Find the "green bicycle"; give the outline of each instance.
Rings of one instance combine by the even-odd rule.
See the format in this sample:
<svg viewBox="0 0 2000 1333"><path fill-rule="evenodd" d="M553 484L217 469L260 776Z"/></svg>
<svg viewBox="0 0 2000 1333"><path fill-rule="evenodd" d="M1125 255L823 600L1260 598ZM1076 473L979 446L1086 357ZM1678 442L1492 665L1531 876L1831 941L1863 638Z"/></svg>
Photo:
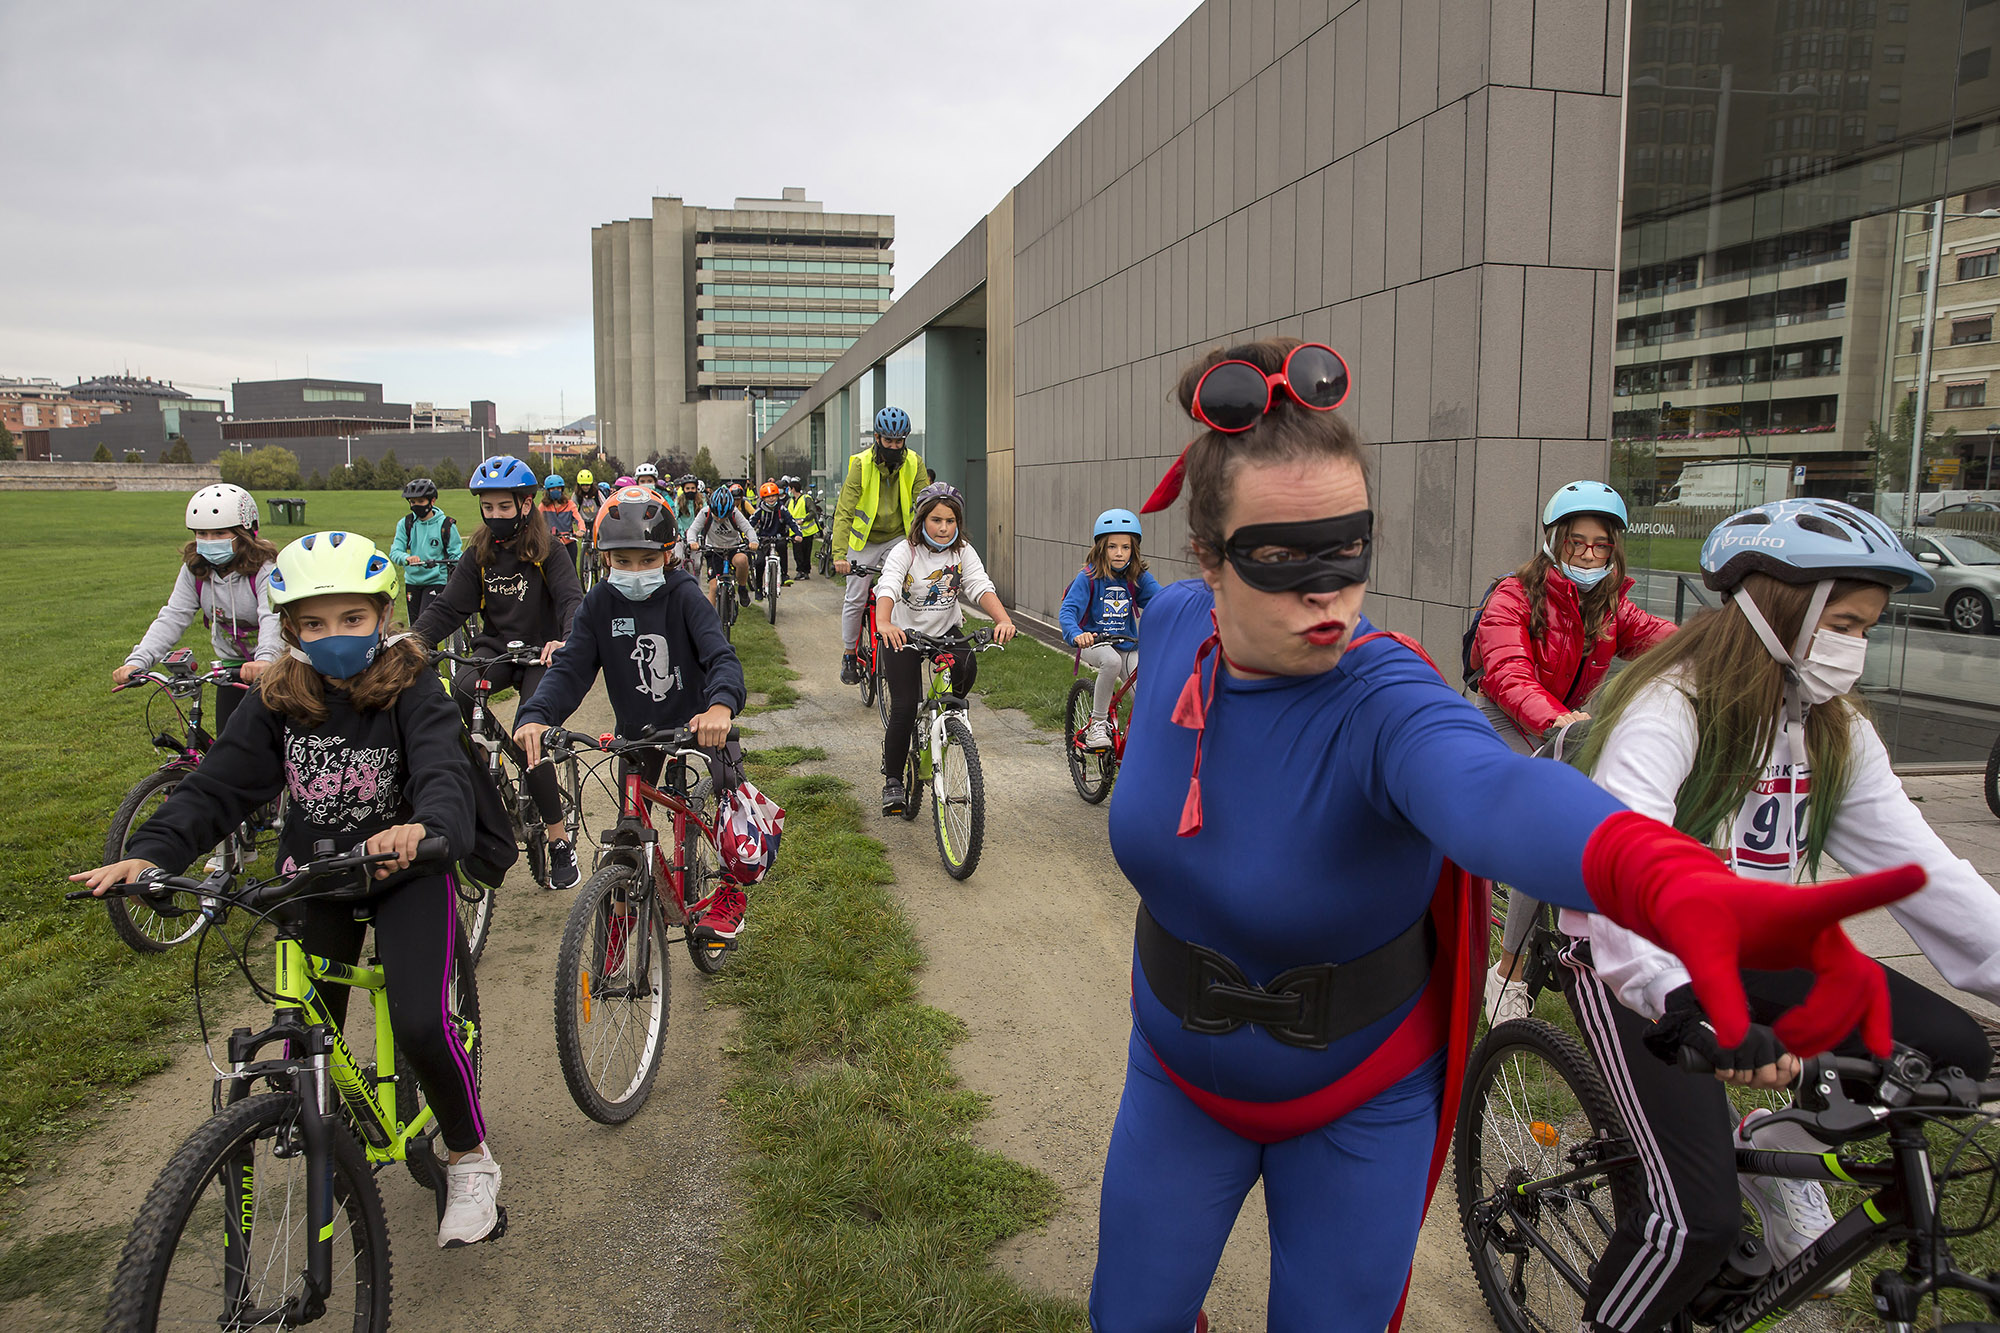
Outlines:
<svg viewBox="0 0 2000 1333"><path fill-rule="evenodd" d="M389 1234L375 1172L398 1160L434 1195L440 1219L445 1207L448 1173L435 1145L436 1121L392 1039L383 967L347 965L306 952L294 913L274 913L280 904L305 898L355 898L366 888L368 869L391 855L334 854L330 843L320 842L311 861L291 876L239 884L228 869L198 880L152 872L106 893L155 901L191 897L207 928L221 925L233 907L277 928L275 978L273 1023L260 1032L238 1027L227 1040L228 1064L217 1068L213 1116L187 1139L163 1169L138 1211L113 1279L106 1331L129 1333L181 1326L229 1330L293 1327L323 1319L358 1333L383 1333L390 1321ZM321 996L328 984L364 989L373 1000L374 1061L359 1062ZM448 982L451 1019L477 1080L481 1054L476 981L460 951ZM420 843L417 859L432 862L447 854L443 838ZM505 1209L489 1240L505 1233Z"/></svg>
<svg viewBox="0 0 2000 1333"><path fill-rule="evenodd" d="M967 714L967 700L950 692L950 673L960 654L970 655L998 647L987 628L965 637L935 637L912 631L906 633L907 645L922 655L922 692L904 776L906 797L902 812L904 820L915 820L924 784L931 785L933 820L938 849L948 875L963 881L975 871L982 851L984 815L983 773Z"/></svg>

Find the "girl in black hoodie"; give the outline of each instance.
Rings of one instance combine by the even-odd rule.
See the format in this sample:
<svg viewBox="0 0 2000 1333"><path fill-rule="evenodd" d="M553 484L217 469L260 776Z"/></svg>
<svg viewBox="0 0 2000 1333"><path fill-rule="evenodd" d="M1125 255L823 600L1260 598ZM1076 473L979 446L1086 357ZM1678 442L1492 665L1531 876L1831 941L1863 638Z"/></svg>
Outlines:
<svg viewBox="0 0 2000 1333"><path fill-rule="evenodd" d="M449 1200L439 1228L439 1246L470 1245L496 1228L500 1169L487 1148L473 1067L457 1043L446 1008L453 957L462 947L450 861L404 874L425 836L443 836L452 862L471 851L475 824L472 766L455 711L410 635L388 635L396 575L370 540L351 533L323 532L300 538L281 552L269 581L287 651L263 675L202 762L128 843L128 858L72 878L100 892L157 866L178 874L283 789L292 801L276 851L281 874L310 859L317 840L396 856L374 872L385 884L373 901L376 951L385 967L390 1020L399 1050L406 1053L437 1120L448 1152ZM352 901L305 900L302 945L313 954L352 964L359 959L366 926L354 919ZM345 1018L347 988L328 985L324 996L336 1019Z"/></svg>

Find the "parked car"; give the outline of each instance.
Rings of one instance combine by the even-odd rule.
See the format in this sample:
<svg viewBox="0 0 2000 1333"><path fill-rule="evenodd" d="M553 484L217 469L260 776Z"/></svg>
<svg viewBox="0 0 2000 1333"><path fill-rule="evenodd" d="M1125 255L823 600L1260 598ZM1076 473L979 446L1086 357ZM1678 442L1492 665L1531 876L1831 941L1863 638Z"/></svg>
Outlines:
<svg viewBox="0 0 2000 1333"><path fill-rule="evenodd" d="M1988 633L1994 629L1994 607L2000 603L2000 536L1932 529L1929 533L1902 535L1907 549L1930 570L1937 584L1932 593L1900 595L1898 600L1907 604L1915 613L1941 615L1953 629L1968 633Z"/></svg>
<svg viewBox="0 0 2000 1333"><path fill-rule="evenodd" d="M1919 515L1916 521L1918 526L1936 526L1938 514L1981 513L2000 513L2000 504L1984 501L1964 501L1942 506L1936 510Z"/></svg>

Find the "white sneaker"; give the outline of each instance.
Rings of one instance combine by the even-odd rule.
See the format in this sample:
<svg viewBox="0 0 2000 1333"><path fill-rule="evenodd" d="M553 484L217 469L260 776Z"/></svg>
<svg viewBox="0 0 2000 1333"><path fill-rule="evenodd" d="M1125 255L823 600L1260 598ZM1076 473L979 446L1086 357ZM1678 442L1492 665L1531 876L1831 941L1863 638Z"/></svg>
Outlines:
<svg viewBox="0 0 2000 1333"><path fill-rule="evenodd" d="M1822 1185L1818 1182L1739 1174L1739 1187L1760 1217L1766 1245L1776 1266L1789 1262L1833 1226L1835 1220ZM1774 1151L1822 1153L1829 1150L1802 1126L1786 1122L1770 1126L1758 1133L1757 1122L1773 1113L1768 1108L1755 1108L1740 1122L1735 1135L1736 1144ZM1848 1290L1852 1273L1844 1270L1814 1293L1815 1300L1838 1295Z"/></svg>
<svg viewBox="0 0 2000 1333"><path fill-rule="evenodd" d="M1113 745L1107 722L1104 718L1092 717L1084 731L1083 742L1084 748L1093 750L1108 749Z"/></svg>
<svg viewBox="0 0 2000 1333"><path fill-rule="evenodd" d="M438 1241L440 1248L454 1248L476 1243L492 1234L499 1222L497 1194L502 1178L501 1169L485 1144L481 1144L477 1155L468 1155L447 1168L448 1203L439 1226Z"/></svg>
<svg viewBox="0 0 2000 1333"><path fill-rule="evenodd" d="M1523 985L1518 981L1505 981L1497 964L1487 973L1484 990L1484 1007L1491 1026L1497 1026L1503 1023L1532 1016L1532 1003Z"/></svg>

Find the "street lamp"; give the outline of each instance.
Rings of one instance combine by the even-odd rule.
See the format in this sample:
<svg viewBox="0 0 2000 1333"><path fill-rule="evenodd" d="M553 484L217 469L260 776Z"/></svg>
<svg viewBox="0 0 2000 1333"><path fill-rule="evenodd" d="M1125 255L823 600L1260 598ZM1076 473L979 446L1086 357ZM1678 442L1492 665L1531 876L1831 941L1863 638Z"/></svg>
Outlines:
<svg viewBox="0 0 2000 1333"><path fill-rule="evenodd" d="M1946 212L1945 199L1941 196L1932 204L1924 306L1919 352L1918 382L1915 393L1909 473L1905 499L1905 529L1913 531L1916 525L1920 462L1925 435L1940 272L1943 224L1947 218L2000 218L2000 209L1990 208L1971 214ZM1925 210L1900 209L1899 214L1921 213ZM1902 263L1901 243L1899 239L1897 260Z"/></svg>
<svg viewBox="0 0 2000 1333"><path fill-rule="evenodd" d="M757 402L767 396L767 390L746 386L745 393L747 412L749 446L748 450L753 493L762 484L761 464L761 452L758 447L757 416Z"/></svg>

